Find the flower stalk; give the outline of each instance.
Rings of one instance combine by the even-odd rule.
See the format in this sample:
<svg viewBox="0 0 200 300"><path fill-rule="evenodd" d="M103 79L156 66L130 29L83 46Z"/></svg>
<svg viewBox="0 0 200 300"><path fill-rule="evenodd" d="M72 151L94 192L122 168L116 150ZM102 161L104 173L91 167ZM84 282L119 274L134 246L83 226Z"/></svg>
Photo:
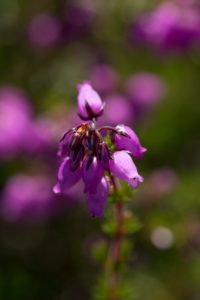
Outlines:
<svg viewBox="0 0 200 300"><path fill-rule="evenodd" d="M107 299L110 300L120 300L118 293L118 287L120 283L120 279L119 268L121 260L121 250L123 239L123 204L121 203L117 203L114 205L115 213L117 230L116 234L111 242L106 263L106 269L105 269L108 285L108 292Z"/></svg>
<svg viewBox="0 0 200 300"><path fill-rule="evenodd" d="M118 191L116 183L114 177L111 177L112 182L115 196L116 200L113 205L114 213L114 220L116 228L114 235L111 238L110 244L106 261L105 266L106 279L108 284L107 293L107 300L120 300L120 296L118 292L118 287L120 284L120 266L122 262L123 259L122 254L122 246L123 240L125 236L124 228L124 206L123 202L122 202L117 199L118 195Z"/></svg>

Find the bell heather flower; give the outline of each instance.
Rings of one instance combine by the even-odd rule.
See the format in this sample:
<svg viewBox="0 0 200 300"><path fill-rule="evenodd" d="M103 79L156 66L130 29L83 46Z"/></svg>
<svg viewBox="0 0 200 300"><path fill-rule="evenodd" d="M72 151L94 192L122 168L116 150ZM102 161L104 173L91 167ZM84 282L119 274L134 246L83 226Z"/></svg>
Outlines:
<svg viewBox="0 0 200 300"><path fill-rule="evenodd" d="M91 216L98 217L102 217L107 198L108 197L109 189L108 181L103 177L100 182L97 188L96 192L92 193L86 193L86 197L88 204L88 206Z"/></svg>
<svg viewBox="0 0 200 300"><path fill-rule="evenodd" d="M57 193L67 190L71 187L76 183L78 182L81 177L81 170L82 169L78 168L75 170L71 167L73 162L68 156L62 163L58 171L58 182L56 186L54 188L54 192Z"/></svg>
<svg viewBox="0 0 200 300"><path fill-rule="evenodd" d="M78 87L79 94L78 97L78 112L81 119L86 120L93 120L91 119L96 118L99 116L103 113L104 105L100 97L97 92L93 89L89 82L84 82L83 84L79 84Z"/></svg>
<svg viewBox="0 0 200 300"><path fill-rule="evenodd" d="M85 188L84 192L95 193L99 184L100 183L104 173L104 170L100 160L98 160L96 156L90 156L84 160L82 168L82 172L83 180L85 184Z"/></svg>
<svg viewBox="0 0 200 300"><path fill-rule="evenodd" d="M141 146L139 139L135 133L130 127L123 125L118 125L116 128L119 133L115 135L115 141L116 149L121 150L121 149L125 149L131 152L131 153L135 158L140 159L147 150L147 149Z"/></svg>
<svg viewBox="0 0 200 300"><path fill-rule="evenodd" d="M143 182L143 178L138 174L137 169L131 157L127 151L125 151L121 150L123 151L118 151L114 152L111 160L110 161L110 170L113 174L115 176L122 180L126 181L131 186L134 188L136 188L140 182Z"/></svg>
<svg viewBox="0 0 200 300"><path fill-rule="evenodd" d="M78 106L78 111L81 118L89 121L87 123L83 123L78 126L73 128L66 132L60 142L58 155L62 160L58 173L58 181L53 190L56 193L65 193L82 178L84 185L84 191L91 217L102 217L110 187L115 185L114 181L115 177L128 183L131 187L136 188L144 179L139 175L132 158L141 158L146 149L142 147L138 138L132 129L124 125L119 125L115 127L108 126L96 127L96 118L102 114L104 106L99 96L89 83L84 83L79 85Z"/></svg>

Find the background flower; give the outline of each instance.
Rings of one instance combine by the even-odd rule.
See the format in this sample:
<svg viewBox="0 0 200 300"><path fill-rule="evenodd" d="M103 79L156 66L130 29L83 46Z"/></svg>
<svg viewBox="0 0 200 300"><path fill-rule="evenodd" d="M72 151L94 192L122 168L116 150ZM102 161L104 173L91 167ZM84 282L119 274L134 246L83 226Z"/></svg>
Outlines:
<svg viewBox="0 0 200 300"><path fill-rule="evenodd" d="M148 14L141 16L141 18L133 27L133 37L140 42L146 42L163 51L182 51L187 50L199 44L200 40L200 32L199 28L200 22L200 13L199 9L194 2L188 2L170 1L162 3L154 10Z"/></svg>

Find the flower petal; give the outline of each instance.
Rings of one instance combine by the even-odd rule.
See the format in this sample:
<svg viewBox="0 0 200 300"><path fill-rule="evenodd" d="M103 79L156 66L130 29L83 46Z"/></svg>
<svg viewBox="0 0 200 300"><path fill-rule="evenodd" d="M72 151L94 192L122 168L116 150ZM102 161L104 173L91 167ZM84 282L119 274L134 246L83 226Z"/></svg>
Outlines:
<svg viewBox="0 0 200 300"><path fill-rule="evenodd" d="M102 166L99 160L98 161L96 157L89 158L84 160L83 164L82 171L83 180L85 184L85 188L84 192L88 192L92 193L96 192L97 187L99 184L103 176L104 171Z"/></svg>
<svg viewBox="0 0 200 300"><path fill-rule="evenodd" d="M80 167L78 168L74 171L71 170L71 160L68 156L62 163L58 171L58 183L54 186L53 190L55 194L56 193L64 192L70 188L76 183L78 182L78 181L81 177L81 169Z"/></svg>
<svg viewBox="0 0 200 300"><path fill-rule="evenodd" d="M139 139L135 133L130 127L123 125L119 125L115 128L117 129L119 133L115 135L115 143L117 150L126 149L124 150L130 151L135 158L140 159L147 150L147 149L141 146ZM123 135L124 132L128 136Z"/></svg>
<svg viewBox="0 0 200 300"><path fill-rule="evenodd" d="M63 158L67 156L69 152L69 146L72 139L73 133L72 135L72 130L68 130L70 131L66 132L62 138L59 143L59 147L57 155L60 157L64 157Z"/></svg>
<svg viewBox="0 0 200 300"><path fill-rule="evenodd" d="M102 217L104 209L106 202L108 196L109 188L107 180L103 177L100 182L95 193L86 193L86 197L90 214L93 217Z"/></svg>
<svg viewBox="0 0 200 300"><path fill-rule="evenodd" d="M104 170L108 171L109 169L109 163L110 155L108 147L105 143L101 143L98 147L97 153L97 157L101 164L104 169Z"/></svg>
<svg viewBox="0 0 200 300"><path fill-rule="evenodd" d="M125 151L118 151L114 153L113 154L112 158L110 161L110 169L114 176L118 177L120 179L125 181L134 188L136 188L140 182L143 182L143 178L139 175L136 167L130 155Z"/></svg>

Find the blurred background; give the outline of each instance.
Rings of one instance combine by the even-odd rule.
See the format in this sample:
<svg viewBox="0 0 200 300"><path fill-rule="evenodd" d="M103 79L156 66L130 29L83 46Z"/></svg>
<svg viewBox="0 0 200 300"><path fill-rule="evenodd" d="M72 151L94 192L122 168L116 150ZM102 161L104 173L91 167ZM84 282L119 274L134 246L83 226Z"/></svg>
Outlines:
<svg viewBox="0 0 200 300"><path fill-rule="evenodd" d="M129 204L142 227L132 238L133 248L128 264L129 270L128 280L133 289L132 300L200 300L200 155L200 107L199 103L200 87L200 2L193 0L156 1L138 0L109 1L101 0L82 0L78 1L52 0L0 0L0 193L0 300L38 300L93 299L92 293L100 266L92 256L92 246L102 239L101 220L94 220L90 218L79 186L72 189L66 197L54 195L51 190L56 181L58 162L56 154L58 143L65 131L80 122L76 114L76 84L88 79L106 102L106 110L99 123L112 125L123 123L130 125L138 134L142 144L148 151L142 161L137 162L138 168L145 181Z"/></svg>

